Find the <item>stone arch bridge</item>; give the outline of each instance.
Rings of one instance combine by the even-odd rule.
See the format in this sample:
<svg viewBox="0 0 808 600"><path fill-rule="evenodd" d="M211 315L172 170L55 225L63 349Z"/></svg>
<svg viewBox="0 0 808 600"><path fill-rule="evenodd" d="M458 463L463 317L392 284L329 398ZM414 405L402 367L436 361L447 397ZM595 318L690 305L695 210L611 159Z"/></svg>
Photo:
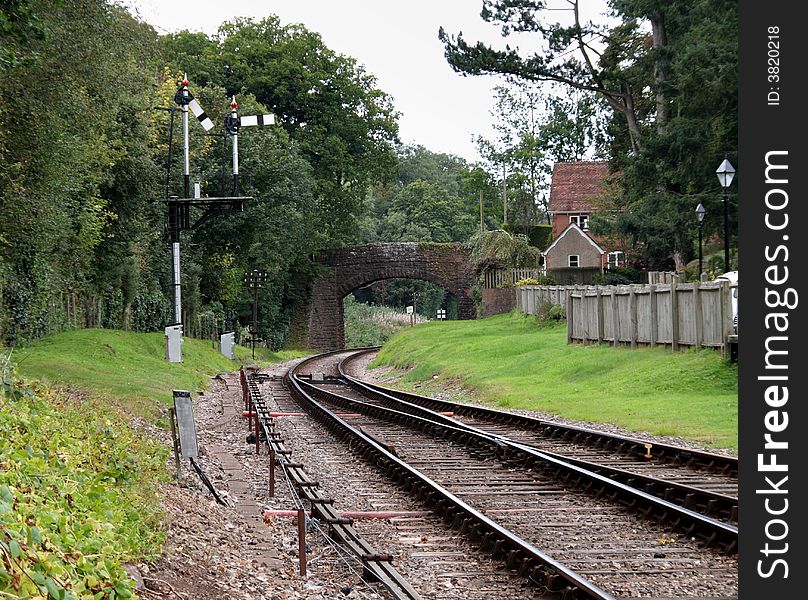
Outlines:
<svg viewBox="0 0 808 600"><path fill-rule="evenodd" d="M308 300L306 345L311 348L323 350L344 349L344 330L343 299L352 291L376 281L393 278L402 278L424 280L441 286L457 298L459 319L473 319L476 315L475 307L471 292L473 277L468 252L459 244L413 243L377 243L343 248L326 252L321 255L318 261L325 269L312 283Z"/></svg>

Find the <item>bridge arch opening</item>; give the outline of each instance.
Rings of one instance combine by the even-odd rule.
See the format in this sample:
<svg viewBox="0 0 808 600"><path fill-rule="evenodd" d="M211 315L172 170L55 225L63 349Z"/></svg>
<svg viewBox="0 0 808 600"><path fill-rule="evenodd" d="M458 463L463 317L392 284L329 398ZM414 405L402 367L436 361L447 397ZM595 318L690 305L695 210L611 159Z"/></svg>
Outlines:
<svg viewBox="0 0 808 600"><path fill-rule="evenodd" d="M457 319L457 298L453 293L440 286L423 280L394 278L373 282L349 292L342 300L345 347L360 347L381 344L396 332L415 323L421 323L438 318L438 310L442 311L443 319ZM413 307L415 315L407 314L407 307Z"/></svg>

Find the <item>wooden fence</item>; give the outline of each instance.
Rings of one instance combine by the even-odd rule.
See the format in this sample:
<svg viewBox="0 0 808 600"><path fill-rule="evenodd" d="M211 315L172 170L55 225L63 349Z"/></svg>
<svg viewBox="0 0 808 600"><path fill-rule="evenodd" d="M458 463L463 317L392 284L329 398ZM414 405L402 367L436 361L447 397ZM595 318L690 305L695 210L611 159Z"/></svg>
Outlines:
<svg viewBox="0 0 808 600"><path fill-rule="evenodd" d="M524 269L497 269L484 272L484 288L491 289L513 286L517 282L523 279L531 278L536 280L545 273L540 269L522 268Z"/></svg>
<svg viewBox="0 0 808 600"><path fill-rule="evenodd" d="M537 305L546 300L566 307L568 342L608 342L614 345L627 344L633 347L640 345L669 345L675 350L681 347L719 347L725 354L728 350L728 338L733 332L731 297L731 288L728 282L709 282L680 284L675 282L667 284L604 286L523 286L517 292L517 307L530 314L535 314Z"/></svg>
<svg viewBox="0 0 808 600"><path fill-rule="evenodd" d="M516 306L521 310L527 314L536 314L539 306L543 303L548 302L552 304L558 304L566 308L568 290L576 289L576 286L516 286Z"/></svg>

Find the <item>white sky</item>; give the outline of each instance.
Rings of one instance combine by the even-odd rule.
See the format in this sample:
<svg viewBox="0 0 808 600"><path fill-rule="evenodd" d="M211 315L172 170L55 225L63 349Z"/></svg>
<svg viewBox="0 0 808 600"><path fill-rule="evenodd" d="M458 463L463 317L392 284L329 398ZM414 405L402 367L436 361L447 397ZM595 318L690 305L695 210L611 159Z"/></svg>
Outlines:
<svg viewBox="0 0 808 600"><path fill-rule="evenodd" d="M493 136L490 111L493 105L492 88L501 80L486 76L464 77L451 69L443 55L443 47L436 34L442 25L450 35L462 31L468 42L480 40L497 43L502 40L498 28L480 19L481 0L275 0L265 2L250 0L198 0L191 2L156 0L123 0L126 6L161 33L175 32L185 29L213 34L222 22L238 17L262 18L275 13L284 24L302 23L310 30L320 33L326 45L335 52L353 57L377 78L379 88L392 96L400 117L400 135L402 142L420 144L434 151L456 154L472 161L479 158L472 140L473 135ZM584 0L594 20L603 9L604 0ZM511 36L507 42L515 47Z"/></svg>

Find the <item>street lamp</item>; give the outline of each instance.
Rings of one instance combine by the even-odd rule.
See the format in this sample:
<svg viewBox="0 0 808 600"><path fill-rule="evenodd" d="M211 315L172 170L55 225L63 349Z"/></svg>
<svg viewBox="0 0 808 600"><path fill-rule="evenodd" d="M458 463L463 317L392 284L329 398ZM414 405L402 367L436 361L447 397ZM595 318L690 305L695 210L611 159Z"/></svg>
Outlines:
<svg viewBox="0 0 808 600"><path fill-rule="evenodd" d="M723 189L724 230L724 253L725 271L729 271L729 236L728 213L728 189L734 177L736 171L726 157L716 171L717 176Z"/></svg>
<svg viewBox="0 0 808 600"><path fill-rule="evenodd" d="M703 221L705 216L706 210L700 202L695 211L697 215L698 221L698 269L699 281L701 281L702 271L702 260L703 256L702 251L702 233Z"/></svg>
<svg viewBox="0 0 808 600"><path fill-rule="evenodd" d="M257 334L257 321L258 323L257 311L258 291L268 279L268 273L258 270L253 270L244 276L244 284L253 291L253 317L251 341L252 349L252 356L255 360L255 342Z"/></svg>

